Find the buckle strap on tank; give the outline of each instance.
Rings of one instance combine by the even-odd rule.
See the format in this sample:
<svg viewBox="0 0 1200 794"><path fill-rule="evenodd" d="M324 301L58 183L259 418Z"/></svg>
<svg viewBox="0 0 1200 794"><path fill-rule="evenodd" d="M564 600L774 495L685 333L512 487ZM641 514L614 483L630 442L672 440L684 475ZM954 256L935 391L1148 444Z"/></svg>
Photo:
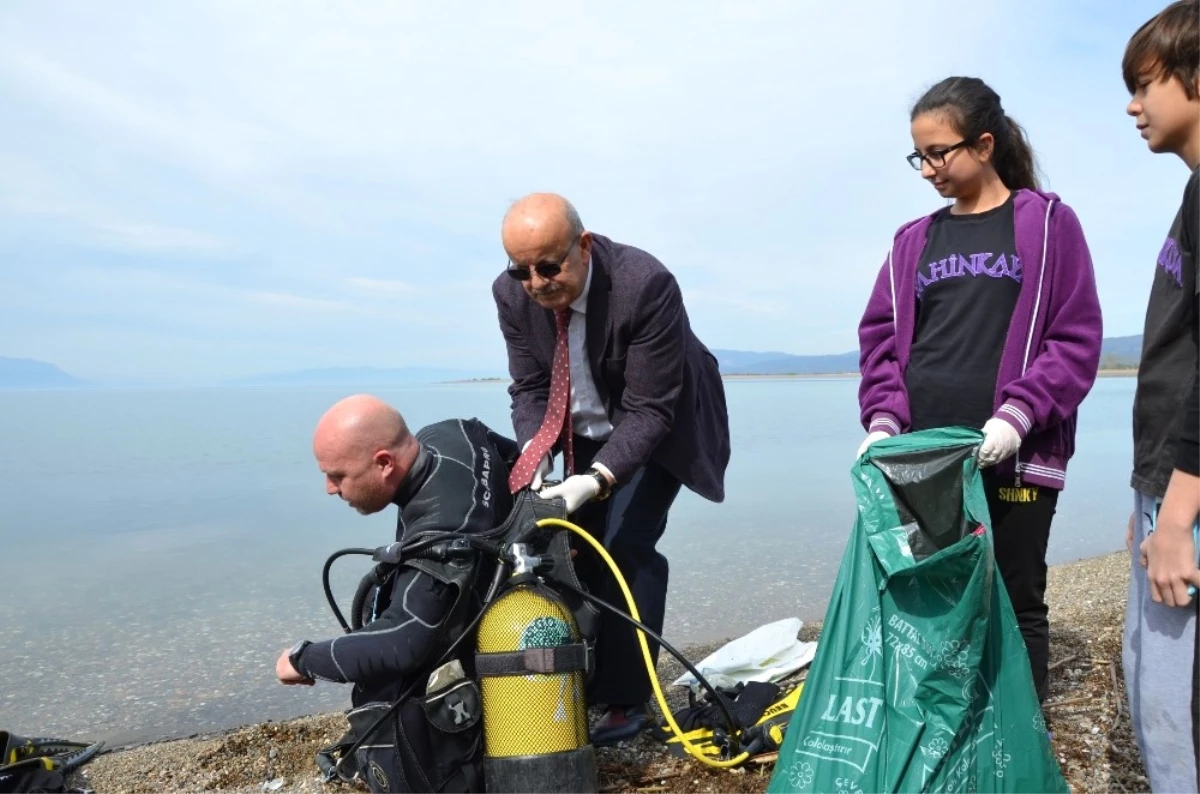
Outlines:
<svg viewBox="0 0 1200 794"><path fill-rule="evenodd" d="M544 674L563 673L577 671L588 671L588 649L584 643L571 644L545 647L535 647L513 652L481 653L475 655L476 674L483 677L515 676L533 673Z"/></svg>

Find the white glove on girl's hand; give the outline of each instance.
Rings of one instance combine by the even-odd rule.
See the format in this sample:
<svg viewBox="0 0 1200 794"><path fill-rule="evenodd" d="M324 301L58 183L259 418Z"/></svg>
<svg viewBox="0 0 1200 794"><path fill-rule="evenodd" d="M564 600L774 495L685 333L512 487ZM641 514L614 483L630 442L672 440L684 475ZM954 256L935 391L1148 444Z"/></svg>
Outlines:
<svg viewBox="0 0 1200 794"><path fill-rule="evenodd" d="M596 496L599 492L600 486L596 479L589 475L573 475L558 485L546 488L537 494L544 499L560 498L564 500L568 514L572 513L582 505Z"/></svg>
<svg viewBox="0 0 1200 794"><path fill-rule="evenodd" d="M891 437L889 433L882 431L875 431L870 433L862 443L857 452L856 458L861 458L868 448L868 447L878 441Z"/></svg>
<svg viewBox="0 0 1200 794"><path fill-rule="evenodd" d="M1000 418L992 418L987 421L982 429L984 436L984 440L980 447L977 458L981 466L985 467L997 464L1008 458L1017 452L1021 443L1020 434L1009 424Z"/></svg>

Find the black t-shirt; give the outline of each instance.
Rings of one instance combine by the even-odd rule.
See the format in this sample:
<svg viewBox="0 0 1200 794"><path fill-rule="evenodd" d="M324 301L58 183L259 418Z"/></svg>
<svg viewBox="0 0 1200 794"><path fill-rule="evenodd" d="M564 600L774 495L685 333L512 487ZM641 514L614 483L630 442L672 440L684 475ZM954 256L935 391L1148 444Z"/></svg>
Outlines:
<svg viewBox="0 0 1200 794"><path fill-rule="evenodd" d="M1179 454L1181 433L1194 437L1197 431L1189 425L1196 420L1196 412L1190 410L1196 382L1199 352L1197 345L1197 244L1200 207L1198 203L1198 170L1193 172L1185 188L1182 202L1158 255L1144 327L1143 346L1133 411L1134 463L1131 486L1154 497L1163 495Z"/></svg>
<svg viewBox="0 0 1200 794"><path fill-rule="evenodd" d="M981 427L993 414L997 373L1013 311L1020 292L1023 275L1022 264L1015 248L1013 196L1002 205L979 214L952 215L948 208L939 212L931 223L916 279L918 316L911 356L905 375L914 431L949 426Z"/></svg>

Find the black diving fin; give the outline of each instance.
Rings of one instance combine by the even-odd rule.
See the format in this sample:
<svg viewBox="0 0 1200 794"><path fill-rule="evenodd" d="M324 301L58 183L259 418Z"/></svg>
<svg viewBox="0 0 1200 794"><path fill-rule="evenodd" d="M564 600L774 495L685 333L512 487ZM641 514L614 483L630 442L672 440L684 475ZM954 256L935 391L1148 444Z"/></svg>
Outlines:
<svg viewBox="0 0 1200 794"><path fill-rule="evenodd" d="M0 730L0 794L11 792L48 792L65 791L65 778L95 757L104 746L104 742L86 743L43 737L27 738Z"/></svg>
<svg viewBox="0 0 1200 794"><path fill-rule="evenodd" d="M59 771L66 775L87 763L102 749L105 743L101 740L88 745L88 742L41 738L28 739L0 729L0 771L4 771L14 765L35 762L44 769Z"/></svg>

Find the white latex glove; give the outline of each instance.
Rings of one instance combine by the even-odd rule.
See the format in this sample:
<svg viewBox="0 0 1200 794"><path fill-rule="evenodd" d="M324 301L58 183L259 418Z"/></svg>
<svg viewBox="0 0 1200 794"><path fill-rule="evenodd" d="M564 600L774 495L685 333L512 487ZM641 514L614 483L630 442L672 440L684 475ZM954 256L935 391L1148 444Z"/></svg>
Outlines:
<svg viewBox="0 0 1200 794"><path fill-rule="evenodd" d="M544 479L552 472L553 466L553 452L548 452L537 465L530 487L534 492L539 491L542 487ZM522 455L532 443L532 438L521 447Z"/></svg>
<svg viewBox="0 0 1200 794"><path fill-rule="evenodd" d="M564 500L568 514L572 513L582 505L592 499L599 493L600 487L595 478L589 475L573 475L558 485L541 490L538 495L545 499L560 498Z"/></svg>
<svg viewBox="0 0 1200 794"><path fill-rule="evenodd" d="M977 456L980 465L984 467L995 465L1010 457L1018 451L1021 443L1020 434L1009 424L1000 418L992 418L987 421L982 429L984 435L984 439Z"/></svg>
<svg viewBox="0 0 1200 794"><path fill-rule="evenodd" d="M552 457L550 453L547 453L538 464L531 483L531 489L536 492L542 489L544 479L552 472Z"/></svg>
<svg viewBox="0 0 1200 794"><path fill-rule="evenodd" d="M890 437L889 433L881 431L870 432L859 448L857 453L856 458L861 458L868 448L876 442Z"/></svg>

